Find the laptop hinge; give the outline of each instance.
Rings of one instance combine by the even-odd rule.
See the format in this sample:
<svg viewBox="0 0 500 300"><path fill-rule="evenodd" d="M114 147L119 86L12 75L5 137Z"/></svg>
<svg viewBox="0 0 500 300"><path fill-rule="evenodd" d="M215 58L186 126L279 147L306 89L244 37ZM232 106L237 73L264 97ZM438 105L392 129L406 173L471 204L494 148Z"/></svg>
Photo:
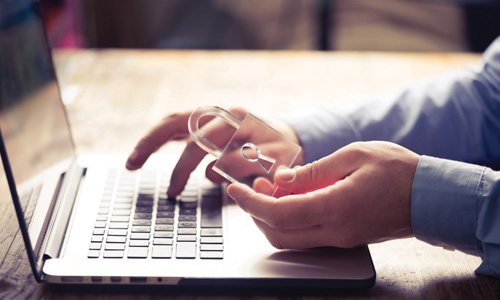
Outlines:
<svg viewBox="0 0 500 300"><path fill-rule="evenodd" d="M43 250L43 259L44 261L49 258L55 258L59 256L71 215L75 201L80 185L85 174L85 169L75 164L71 167L71 171L67 174L68 179L66 187L63 188L59 194L59 198L56 207L55 214L47 230L47 235L46 244Z"/></svg>

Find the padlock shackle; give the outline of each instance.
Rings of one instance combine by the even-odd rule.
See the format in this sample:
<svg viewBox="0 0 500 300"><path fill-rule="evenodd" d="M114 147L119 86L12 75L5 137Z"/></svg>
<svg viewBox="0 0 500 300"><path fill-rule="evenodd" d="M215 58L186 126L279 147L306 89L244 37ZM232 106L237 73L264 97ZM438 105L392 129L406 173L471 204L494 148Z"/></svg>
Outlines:
<svg viewBox="0 0 500 300"><path fill-rule="evenodd" d="M188 121L188 130L192 138L196 143L200 147L218 159L224 150L220 148L205 137L202 133L199 126L199 120L206 116L211 116L218 117L222 119L235 128L238 129L242 121L237 117L228 111L220 107L216 106L207 106L203 107L200 107L194 110L191 114Z"/></svg>

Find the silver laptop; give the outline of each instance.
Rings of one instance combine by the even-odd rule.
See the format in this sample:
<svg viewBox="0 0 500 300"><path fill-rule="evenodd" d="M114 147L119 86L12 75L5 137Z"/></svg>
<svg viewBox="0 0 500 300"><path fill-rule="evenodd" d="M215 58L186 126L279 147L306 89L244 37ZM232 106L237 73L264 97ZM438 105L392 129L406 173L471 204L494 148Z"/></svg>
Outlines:
<svg viewBox="0 0 500 300"><path fill-rule="evenodd" d="M333 288L368 288L374 285L375 273L368 247L345 250L333 248L325 248L302 251L281 251L274 249L256 227L251 219L226 194L223 187L209 183L198 170L193 174L184 192L176 199L167 199L166 194L171 172L177 157L154 155L140 171L130 172L124 169L125 157L113 156L77 156L59 90L38 4L28 0L16 1L0 1L0 150L13 201L33 272L37 280L60 284L139 284L223 287L227 286Z"/></svg>

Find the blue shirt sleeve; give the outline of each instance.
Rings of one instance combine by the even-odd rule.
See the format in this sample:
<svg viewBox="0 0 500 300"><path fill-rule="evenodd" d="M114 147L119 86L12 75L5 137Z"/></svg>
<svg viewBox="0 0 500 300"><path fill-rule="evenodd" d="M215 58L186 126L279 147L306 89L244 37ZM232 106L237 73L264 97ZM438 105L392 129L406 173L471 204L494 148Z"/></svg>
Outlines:
<svg viewBox="0 0 500 300"><path fill-rule="evenodd" d="M385 98L372 100L356 108L339 111L334 111L324 108L315 108L285 115L284 119L295 129L304 149L305 161L310 162L333 152L354 141L383 140L397 143L422 155L413 184L411 205L412 228L416 237L434 245L450 246L470 254L480 255L483 261L477 272L483 274L500 277L500 173L484 166L500 166L500 36L493 43L484 54L481 66L477 69L467 69L453 72L417 83Z"/></svg>

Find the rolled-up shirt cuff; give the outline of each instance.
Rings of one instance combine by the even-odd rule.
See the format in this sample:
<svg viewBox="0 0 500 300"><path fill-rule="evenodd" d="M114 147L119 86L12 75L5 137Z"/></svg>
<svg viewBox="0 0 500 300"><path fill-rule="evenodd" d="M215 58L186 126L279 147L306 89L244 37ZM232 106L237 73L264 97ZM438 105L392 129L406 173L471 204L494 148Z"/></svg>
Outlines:
<svg viewBox="0 0 500 300"><path fill-rule="evenodd" d="M454 161L430 157L422 156L418 165L412 187L411 206L411 223L413 232L416 238L436 246L451 247L469 254L479 255L478 242L476 237L477 221L477 211L476 202L478 190L480 186L481 178L485 168L480 166Z"/></svg>
<svg viewBox="0 0 500 300"><path fill-rule="evenodd" d="M305 163L309 163L328 155L345 146L353 142L362 140L360 135L343 115L322 107L311 107L298 111L294 111L281 115L280 118L290 125L295 131L302 147L304 151L304 157Z"/></svg>

